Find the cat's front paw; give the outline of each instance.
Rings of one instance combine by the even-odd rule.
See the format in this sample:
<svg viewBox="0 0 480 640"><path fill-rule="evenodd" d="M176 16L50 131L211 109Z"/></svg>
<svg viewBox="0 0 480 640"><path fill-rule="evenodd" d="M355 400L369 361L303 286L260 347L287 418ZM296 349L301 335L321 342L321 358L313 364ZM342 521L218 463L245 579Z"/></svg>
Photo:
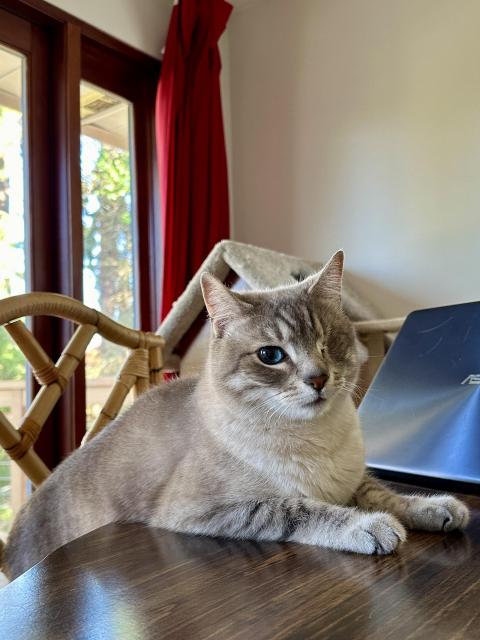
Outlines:
<svg viewBox="0 0 480 640"><path fill-rule="evenodd" d="M457 499L447 495L441 495L437 496L432 496L412 497L411 501L406 513L406 523L409 528L431 531L443 531L447 532L465 528L469 520L469 511L466 505Z"/></svg>
<svg viewBox="0 0 480 640"><path fill-rule="evenodd" d="M349 529L346 536L347 549L359 553L374 555L384 555L392 553L406 540L406 532L404 528L397 519L388 513L378 512L369 513L367 512L360 512L352 525Z"/></svg>

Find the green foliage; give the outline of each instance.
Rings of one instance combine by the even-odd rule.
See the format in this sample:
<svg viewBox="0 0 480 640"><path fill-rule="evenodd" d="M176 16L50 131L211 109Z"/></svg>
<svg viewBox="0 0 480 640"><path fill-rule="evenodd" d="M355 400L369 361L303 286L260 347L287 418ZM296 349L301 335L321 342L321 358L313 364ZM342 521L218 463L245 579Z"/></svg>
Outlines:
<svg viewBox="0 0 480 640"><path fill-rule="evenodd" d="M0 212L2 213L8 211L8 179L5 173L5 163L4 159L0 154ZM4 238L4 232L2 227L0 223L0 243ZM0 106L0 121L2 120L5 112L4 108Z"/></svg>
<svg viewBox="0 0 480 640"><path fill-rule="evenodd" d="M9 499L7 495L3 498L0 494L0 532L6 534L10 528L13 517L13 512L12 508L9 503Z"/></svg>
<svg viewBox="0 0 480 640"><path fill-rule="evenodd" d="M7 454L0 448L0 533L6 534L9 530L13 515L12 509L10 503L10 463Z"/></svg>
<svg viewBox="0 0 480 640"><path fill-rule="evenodd" d="M25 360L21 352L12 341L5 329L1 326L0 331L0 380L22 380L25 376Z"/></svg>
<svg viewBox="0 0 480 640"><path fill-rule="evenodd" d="M132 221L130 197L131 185L129 158L129 152L103 144L93 169L88 175L83 175L84 265L94 276L101 309L106 314L119 322L132 326L134 319L132 244ZM87 374L88 378L115 375L125 357L125 350L102 340L100 347L90 350L87 362Z"/></svg>
<svg viewBox="0 0 480 640"><path fill-rule="evenodd" d="M25 375L25 360L19 349L11 340L4 328L0 328L0 380L22 380ZM9 178L5 169L5 159L0 151L0 246L1 256L4 256L6 247L23 250L23 244L16 244L9 241L7 231L10 201L10 189ZM12 280L20 280L24 279L23 264L13 264L5 257L1 262L0 279L0 297L6 297L12 295ZM6 126L4 119L7 111L0 106L0 124ZM18 126L17 136L21 136L21 125ZM12 137L16 134L12 131Z"/></svg>

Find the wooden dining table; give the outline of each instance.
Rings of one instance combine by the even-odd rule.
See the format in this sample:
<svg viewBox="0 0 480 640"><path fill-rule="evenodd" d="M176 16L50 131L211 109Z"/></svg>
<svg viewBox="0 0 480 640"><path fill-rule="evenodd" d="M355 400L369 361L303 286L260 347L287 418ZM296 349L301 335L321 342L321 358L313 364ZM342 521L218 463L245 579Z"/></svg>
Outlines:
<svg viewBox="0 0 480 640"><path fill-rule="evenodd" d="M292 543L259 543L179 534L138 524L112 524L96 530L58 549L24 574L0 590L0 638L7 640L39 640L76 639L95 640L186 639L298 640L318 638L354 640L360 639L377 640L449 640L480 639L480 497L462 496L472 509L472 518L466 531L447 535L413 532L397 554L389 556L361 556Z"/></svg>

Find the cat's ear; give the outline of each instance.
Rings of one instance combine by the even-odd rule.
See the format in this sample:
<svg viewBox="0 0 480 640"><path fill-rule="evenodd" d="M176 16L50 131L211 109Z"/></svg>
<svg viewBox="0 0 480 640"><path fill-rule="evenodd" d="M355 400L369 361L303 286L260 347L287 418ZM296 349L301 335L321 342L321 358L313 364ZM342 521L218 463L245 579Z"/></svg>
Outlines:
<svg viewBox="0 0 480 640"><path fill-rule="evenodd" d="M210 273L204 272L201 276L201 285L203 296L208 313L212 321L213 332L216 337L220 337L224 334L227 324L234 318L243 314L251 305L243 300L235 293L229 290L223 283Z"/></svg>
<svg viewBox="0 0 480 640"><path fill-rule="evenodd" d="M332 256L319 273L312 276L305 281L308 287L308 294L317 296L321 300L329 300L341 307L341 298L344 258L344 252L340 249Z"/></svg>

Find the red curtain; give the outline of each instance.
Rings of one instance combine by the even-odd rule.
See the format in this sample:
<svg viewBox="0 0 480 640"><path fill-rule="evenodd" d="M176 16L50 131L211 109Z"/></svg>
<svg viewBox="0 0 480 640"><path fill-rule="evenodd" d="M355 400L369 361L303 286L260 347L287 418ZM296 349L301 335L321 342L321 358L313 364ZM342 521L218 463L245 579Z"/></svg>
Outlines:
<svg viewBox="0 0 480 640"><path fill-rule="evenodd" d="M232 6L223 0L179 0L172 10L157 96L156 112L157 146L162 204L163 256L163 283L161 315L162 320L216 242L229 236L228 181L220 91L220 78L221 62L218 47L218 40L226 26Z"/></svg>

